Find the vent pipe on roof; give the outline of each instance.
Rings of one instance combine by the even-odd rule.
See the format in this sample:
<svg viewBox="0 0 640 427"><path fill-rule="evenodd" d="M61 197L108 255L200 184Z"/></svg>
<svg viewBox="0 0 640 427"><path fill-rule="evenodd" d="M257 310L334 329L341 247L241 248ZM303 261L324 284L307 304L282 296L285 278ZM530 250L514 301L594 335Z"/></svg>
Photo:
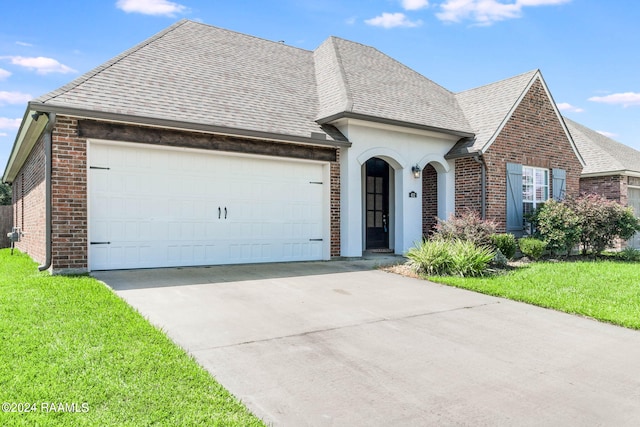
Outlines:
<svg viewBox="0 0 640 427"><path fill-rule="evenodd" d="M52 263L52 243L51 238L52 230L52 193L51 186L52 164L52 134L56 119L56 113L45 113L48 117L48 122L45 128L44 133L45 163L45 255L45 262L37 268L40 272L49 269ZM40 115L43 113L35 113Z"/></svg>
<svg viewBox="0 0 640 427"><path fill-rule="evenodd" d="M481 166L481 219L486 220L486 165L483 158L481 154L476 154L471 158L475 161Z"/></svg>

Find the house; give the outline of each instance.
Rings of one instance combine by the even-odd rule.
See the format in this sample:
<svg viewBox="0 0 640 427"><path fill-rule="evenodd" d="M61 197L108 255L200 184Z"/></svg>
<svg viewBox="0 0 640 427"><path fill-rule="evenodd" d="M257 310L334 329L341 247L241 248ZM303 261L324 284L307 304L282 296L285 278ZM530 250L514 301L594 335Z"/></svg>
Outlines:
<svg viewBox="0 0 640 427"><path fill-rule="evenodd" d="M633 207L636 215L640 217L640 152L569 119L565 118L565 122L576 144L586 163L580 181L580 192L600 194L608 199L617 201L623 205ZM640 233L636 233L634 237L627 242L628 247L640 248Z"/></svg>
<svg viewBox="0 0 640 427"><path fill-rule="evenodd" d="M111 269L313 260L361 256L368 250L403 253L432 229L435 219L473 209L502 224L502 230L521 234L525 230L524 215L548 198L578 193L583 161L540 72L536 70L489 85L459 93L449 91L374 48L332 36L312 52L191 21L183 20L64 86L29 102L2 179L13 186L14 225L24 233L17 245L54 274Z"/></svg>

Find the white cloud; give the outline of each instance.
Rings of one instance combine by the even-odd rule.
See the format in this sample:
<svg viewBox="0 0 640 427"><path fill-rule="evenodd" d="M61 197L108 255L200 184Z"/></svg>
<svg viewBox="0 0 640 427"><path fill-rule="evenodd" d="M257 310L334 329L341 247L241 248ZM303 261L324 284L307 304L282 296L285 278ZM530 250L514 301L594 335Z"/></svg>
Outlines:
<svg viewBox="0 0 640 427"><path fill-rule="evenodd" d="M0 91L0 105L13 104L22 104L27 102L31 100L32 96L29 94L18 92L14 92Z"/></svg>
<svg viewBox="0 0 640 427"><path fill-rule="evenodd" d="M429 3L428 0L402 0L401 3L402 3L402 7L406 10L417 10L428 7Z"/></svg>
<svg viewBox="0 0 640 427"><path fill-rule="evenodd" d="M588 100L594 102L617 105L622 105L625 107L634 106L636 105L640 106L640 93L630 92L620 93L612 94L604 96L597 96L589 98Z"/></svg>
<svg viewBox="0 0 640 427"><path fill-rule="evenodd" d="M517 3L523 6L537 6L554 5L558 5L570 2L572 0L517 0Z"/></svg>
<svg viewBox="0 0 640 427"><path fill-rule="evenodd" d="M357 18L355 17L351 17L347 19L346 18L345 23L348 25L354 25L356 22Z"/></svg>
<svg viewBox="0 0 640 427"><path fill-rule="evenodd" d="M0 117L0 129L18 129L22 120L20 118L12 119L8 118Z"/></svg>
<svg viewBox="0 0 640 427"><path fill-rule="evenodd" d="M39 74L43 75L51 73L60 73L64 74L69 73L75 73L76 71L52 58L42 57L33 57L12 56L8 57L1 57L6 59L10 59L12 64L21 66L35 71Z"/></svg>
<svg viewBox="0 0 640 427"><path fill-rule="evenodd" d="M460 22L464 20L470 20L474 21L479 25L487 26L502 20L518 18L522 16L522 9L525 7L530 7L550 5L557 5L570 2L572 0L518 0L508 3L504 3L498 0L447 0L440 5L442 12L436 13L437 18L443 21L450 22Z"/></svg>
<svg viewBox="0 0 640 427"><path fill-rule="evenodd" d="M610 138L614 138L618 136L618 134L613 133L605 131L601 131L597 130L596 132L602 135Z"/></svg>
<svg viewBox="0 0 640 427"><path fill-rule="evenodd" d="M377 17L371 19L365 20L366 24L374 26L379 26L384 28L405 27L416 27L421 25L423 21L412 21L408 20L406 16L402 13L385 13Z"/></svg>
<svg viewBox="0 0 640 427"><path fill-rule="evenodd" d="M34 45L26 42L19 41L16 41L16 44L22 46L27 47L31 47Z"/></svg>
<svg viewBox="0 0 640 427"><path fill-rule="evenodd" d="M577 107L574 106L568 103L558 103L557 106L560 111L564 111L578 113L584 112L584 109Z"/></svg>
<svg viewBox="0 0 640 427"><path fill-rule="evenodd" d="M127 13L139 13L148 15L173 17L177 14L185 13L189 10L186 6L166 0L117 0L116 7Z"/></svg>
<svg viewBox="0 0 640 427"><path fill-rule="evenodd" d="M0 81L1 81L11 76L12 74L12 73L6 70L0 68Z"/></svg>
<svg viewBox="0 0 640 427"><path fill-rule="evenodd" d="M4 132L0 132L0 137L4 137L8 136L8 134Z"/></svg>

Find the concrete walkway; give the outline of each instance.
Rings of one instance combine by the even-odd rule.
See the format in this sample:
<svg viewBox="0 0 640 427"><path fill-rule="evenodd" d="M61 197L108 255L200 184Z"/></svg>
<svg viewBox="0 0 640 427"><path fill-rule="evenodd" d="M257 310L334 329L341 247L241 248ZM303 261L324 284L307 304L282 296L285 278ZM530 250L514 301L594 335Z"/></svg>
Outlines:
<svg viewBox="0 0 640 427"><path fill-rule="evenodd" d="M94 274L189 352L255 414L274 426L424 426L428 425L633 426L640 424L640 333L583 318L370 269L377 260L100 272Z"/></svg>

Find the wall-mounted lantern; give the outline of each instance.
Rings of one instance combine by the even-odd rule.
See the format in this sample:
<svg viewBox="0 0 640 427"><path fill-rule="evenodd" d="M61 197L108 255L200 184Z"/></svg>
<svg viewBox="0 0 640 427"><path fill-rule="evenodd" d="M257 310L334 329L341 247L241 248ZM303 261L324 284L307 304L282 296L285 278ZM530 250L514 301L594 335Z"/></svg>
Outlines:
<svg viewBox="0 0 640 427"><path fill-rule="evenodd" d="M413 177L417 179L421 177L420 176L421 171L418 165L417 164L414 166L412 166L411 172L412 170Z"/></svg>

